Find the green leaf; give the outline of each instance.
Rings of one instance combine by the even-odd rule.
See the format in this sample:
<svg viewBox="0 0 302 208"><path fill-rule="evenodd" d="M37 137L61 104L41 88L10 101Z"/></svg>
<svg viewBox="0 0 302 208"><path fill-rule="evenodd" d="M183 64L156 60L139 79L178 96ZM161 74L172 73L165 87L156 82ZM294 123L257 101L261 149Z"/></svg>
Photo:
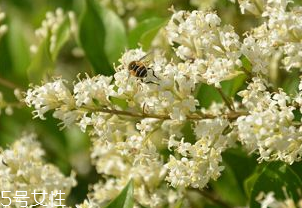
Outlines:
<svg viewBox="0 0 302 208"><path fill-rule="evenodd" d="M144 44L143 45L144 48L148 48L150 46L151 42L157 33L160 28L167 22L167 19L163 18L153 17L152 18L144 20L137 25L129 34L129 44L130 48L134 48L138 47L138 43Z"/></svg>
<svg viewBox="0 0 302 208"><path fill-rule="evenodd" d="M134 189L133 184L133 180L131 179L126 186L118 196L105 207L106 208L133 208L134 204L133 193Z"/></svg>
<svg viewBox="0 0 302 208"><path fill-rule="evenodd" d="M106 34L105 26L102 20L102 10L99 3L94 0L86 0L86 6L84 10L80 21L79 38L82 46L88 59L93 67L95 72L105 75L113 75L114 71L109 63L105 52L105 48Z"/></svg>
<svg viewBox="0 0 302 208"><path fill-rule="evenodd" d="M181 208L183 204L183 199L179 199L176 203L177 204L173 207L176 208Z"/></svg>
<svg viewBox="0 0 302 208"><path fill-rule="evenodd" d="M105 52L111 64L117 62L121 55L125 50L127 46L127 37L125 28L123 23L119 16L117 15L112 11L108 9L102 8L102 17L106 32L105 41Z"/></svg>
<svg viewBox="0 0 302 208"><path fill-rule="evenodd" d="M62 23L59 27L56 33L56 42L55 47L51 53L52 57L52 61L53 59L54 63L58 55L60 50L63 46L68 40L70 37L70 21L68 17L65 17L64 21Z"/></svg>
<svg viewBox="0 0 302 208"><path fill-rule="evenodd" d="M203 83L197 88L195 98L198 100L201 107L209 107L212 103L213 102L222 102L222 100L219 93L218 92L215 88L215 87L210 85L204 84Z"/></svg>
<svg viewBox="0 0 302 208"><path fill-rule="evenodd" d="M27 70L28 76L31 83L37 84L41 82L46 76L46 75L51 73L54 69L54 64L51 58L51 55L49 49L50 42L50 38L49 35L48 35L39 46L37 53L34 56L30 65Z"/></svg>
<svg viewBox="0 0 302 208"><path fill-rule="evenodd" d="M222 199L232 205L237 206L241 205L241 206L245 205L246 199L241 189L235 174L231 167L228 164L224 163L225 170L223 172L221 176L218 180L211 183L212 186L215 191L221 198ZM228 190L233 190L231 191Z"/></svg>
<svg viewBox="0 0 302 208"><path fill-rule="evenodd" d="M269 164L264 168L262 172L256 180L251 191L250 201L249 204L251 208L259 208L260 204L255 200L258 195L262 192L267 193L273 191L277 199L283 199L283 200L287 198L287 196L297 202L300 196L299 197L298 190L302 188L302 183L300 179L291 168L287 165L280 162L274 162ZM286 193L284 193L284 188L286 189Z"/></svg>
<svg viewBox="0 0 302 208"><path fill-rule="evenodd" d="M109 98L112 104L119 106L122 110L126 110L128 108L128 104L126 100L124 99L122 99L114 97L111 97Z"/></svg>
<svg viewBox="0 0 302 208"><path fill-rule="evenodd" d="M252 65L248 58L244 55L243 54L240 58L242 62L242 65L244 68L245 69L249 72L253 71L252 70Z"/></svg>
<svg viewBox="0 0 302 208"><path fill-rule="evenodd" d="M241 74L236 77L230 80L223 81L221 84L223 92L228 96L231 97L235 96L238 91L244 84L247 78L248 77L244 74Z"/></svg>
<svg viewBox="0 0 302 208"><path fill-rule="evenodd" d="M20 76L25 77L26 77L26 70L30 63L30 56L29 47L26 41L25 37L25 33L21 32L25 29L23 26L23 22L21 21L17 18L10 18L9 25L8 39L9 43L9 51L13 59L13 68L14 72Z"/></svg>

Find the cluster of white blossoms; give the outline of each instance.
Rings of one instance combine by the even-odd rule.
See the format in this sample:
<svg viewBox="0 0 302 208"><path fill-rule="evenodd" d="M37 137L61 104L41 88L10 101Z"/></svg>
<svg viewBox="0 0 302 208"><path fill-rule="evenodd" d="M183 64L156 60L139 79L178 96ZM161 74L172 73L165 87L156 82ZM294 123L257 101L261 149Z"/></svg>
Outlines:
<svg viewBox="0 0 302 208"><path fill-rule="evenodd" d="M207 10L205 9L213 8L215 4L218 1L216 0L190 0L190 4L197 7L199 11L200 10Z"/></svg>
<svg viewBox="0 0 302 208"><path fill-rule="evenodd" d="M302 7L300 6L291 7L292 0L280 0L276 1L272 0L238 0L242 13L248 11L258 16L261 16L265 21L259 26L253 29L247 33L247 37L243 40L242 53L247 57L254 67L252 71L256 73L260 72L264 74L268 73L268 67L273 61L273 57L278 57L277 61L282 58L283 67L287 70L294 68L301 68L302 64L301 41L302 37L301 33L302 29Z"/></svg>
<svg viewBox="0 0 302 208"><path fill-rule="evenodd" d="M289 96L284 92L281 89L277 92L270 93L267 89L266 82L258 78L254 78L252 82L248 85L247 89L240 92L239 95L243 98L242 103L248 110L249 115L239 117L236 122L238 129L238 133L239 139L250 152L256 151L260 153L259 161L266 160L266 161L273 160L280 160L291 164L295 161L300 161L302 154L302 130L301 126L295 126L295 117L293 111L295 108L292 104Z"/></svg>
<svg viewBox="0 0 302 208"><path fill-rule="evenodd" d="M216 119L209 119L201 120L195 124L194 129L196 137L196 143L192 144L188 142L184 142L184 137L180 141L176 141L173 134L170 138L168 144L169 149L173 148L175 153L177 152L180 158L176 159L174 155L170 155L170 161L165 166L170 170L167 179L173 187L184 187L191 186L194 188L202 188L212 179L216 180L220 176L220 172L225 168L221 164L222 160L221 153L228 148L234 145L235 138L230 135L224 135L223 132L229 124L227 120L218 118Z"/></svg>
<svg viewBox="0 0 302 208"><path fill-rule="evenodd" d="M122 56L113 76L98 76L81 78L69 88L66 81L60 78L37 86L31 86L26 93L24 101L30 107L34 107L34 117L45 119L45 113L51 111L54 117L60 120L62 128L75 124L84 132L88 132L93 141L91 158L103 180L93 186L93 191L88 195L89 200L78 207L95 207L93 203L102 204L114 198L122 190L129 180L133 179L135 187L134 195L136 203L150 207L161 207L165 205L174 205L186 187L203 189L211 179L216 180L223 170L221 153L239 142L249 151L259 153L259 161L281 160L290 164L301 160L302 152L302 128L292 112L302 107L302 84L300 84L299 93L293 98L280 89L276 92L271 92L265 76L272 56L283 50L290 44L300 43L292 39L281 39L283 32L299 31L297 28L284 30L280 27L288 27L291 23L281 19L279 22L269 15L268 21L253 31L242 42L231 25L221 25L221 20L215 13L200 11L180 11L174 13L165 30L167 39L175 50L176 58L168 60L162 51L155 51L149 55L141 49L128 50ZM243 99L235 102L225 97L220 89L220 82L236 77L239 73L248 73L248 87L237 94ZM193 95L202 82L216 87L226 104L213 103L208 109L200 109L200 102ZM128 64L147 55L146 66L150 67L146 78L141 79L131 75L128 69ZM267 12L280 9L280 5L286 5L288 1L268 2L261 8ZM189 123L193 137L188 141L181 129ZM247 58L251 66L251 72L244 68L241 58ZM173 188L167 187L164 181L168 181ZM280 37L282 42L276 42L275 36ZM288 12L284 6L284 13Z"/></svg>
<svg viewBox="0 0 302 208"><path fill-rule="evenodd" d="M58 33L64 33L65 37L66 36L68 32L69 34L76 33L77 29L77 25L74 12L70 11L68 13L64 13L63 9L61 8L57 8L54 13L50 11L46 13L46 19L42 21L41 27L37 29L36 28L35 34L37 38L38 42L37 45L31 45L30 49L32 53L36 53L39 45L44 43L44 41L48 41L47 39L49 38L49 50L50 52L54 52L54 51L59 44L61 44L58 40ZM69 25L68 30L65 28L67 24Z"/></svg>
<svg viewBox="0 0 302 208"><path fill-rule="evenodd" d="M51 192L55 193L61 190L61 192L66 194L61 196L63 199L67 197L72 187L76 186L75 176L73 173L68 177L64 176L59 170L58 168L51 164L47 164L43 159L44 152L33 134L27 134L22 137L13 143L11 147L5 150L0 150L0 183L1 191L8 191L3 195L12 199L12 203L11 206L19 207L24 204L17 202L12 198L15 196L16 191L26 191L28 199L26 200L29 205L33 205L44 200L44 204L50 203L45 195L41 194L34 197L33 192L40 193L44 192L50 194Z"/></svg>
<svg viewBox="0 0 302 208"><path fill-rule="evenodd" d="M204 82L208 84L213 84L217 87L220 87L220 82L224 80L230 79L242 72L238 70L242 64L240 59L241 55L241 44L238 36L231 25L220 26L222 20L214 13L198 11L189 12L183 11L178 12L174 13L166 28L168 39L171 45L177 44L176 51L176 55L186 62L186 68L192 68L188 70L194 72L195 70L194 79L198 82Z"/></svg>
<svg viewBox="0 0 302 208"><path fill-rule="evenodd" d="M134 0L130 1L126 0L100 0L100 4L104 6L108 7L116 11L118 15L122 16L127 14L128 13L142 10L152 7L155 3L155 1L153 0L146 1L144 0Z"/></svg>
<svg viewBox="0 0 302 208"><path fill-rule="evenodd" d="M169 188L163 183L166 175L166 170L163 159L157 151L158 151L155 145L149 140L137 134L126 138L125 140L121 137L117 135L112 139L121 141L113 141L103 140L98 138L94 139L93 148L91 156L96 167L98 173L106 177L106 182L99 182L93 186L93 192L88 196L95 202L101 204L116 197L132 178L135 187L134 192L134 196L137 202L141 205L154 208L158 207L158 208L168 204L173 208L172 204L176 204L177 200L180 196L177 192Z"/></svg>
<svg viewBox="0 0 302 208"><path fill-rule="evenodd" d="M266 194L262 192L261 192L257 198L258 198L258 202L261 204L261 208L302 208L302 199L297 203L291 198L286 193L287 198L284 200L276 199L274 192L270 192Z"/></svg>
<svg viewBox="0 0 302 208"><path fill-rule="evenodd" d="M5 13L1 11L1 7L0 9L0 38L7 32L8 28L6 24L3 24L3 20L5 19L6 15Z"/></svg>

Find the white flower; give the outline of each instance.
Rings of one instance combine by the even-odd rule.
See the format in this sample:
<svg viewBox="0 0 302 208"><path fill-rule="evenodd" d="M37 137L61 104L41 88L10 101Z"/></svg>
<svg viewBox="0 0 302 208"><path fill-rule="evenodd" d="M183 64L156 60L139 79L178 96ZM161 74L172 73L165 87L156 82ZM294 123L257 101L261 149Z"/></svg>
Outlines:
<svg viewBox="0 0 302 208"><path fill-rule="evenodd" d="M238 94L243 97L242 101L248 110L250 115L245 116L241 116L237 119L236 124L238 127L238 133L239 139L250 152L256 151L260 154L259 161L265 160L267 161L276 160L280 160L291 164L295 161L300 161L302 154L302 129L293 125L294 119L294 115L293 113L294 107L288 105L290 99L284 92L280 91L277 93L272 94L268 92L265 86L264 81L258 78L254 78L252 84L251 82L246 90L242 91Z"/></svg>
<svg viewBox="0 0 302 208"><path fill-rule="evenodd" d="M225 168L219 164L222 160L221 153L227 148L233 145L235 139L224 135L222 133L229 123L225 120L215 119L217 120L202 120L197 123L195 127L195 133L198 140L193 144L186 142L185 143L183 138L180 142L175 140L175 136L171 136L167 146L180 154L181 159L176 159L175 156L170 155L169 162L165 165L168 169L168 175L165 179L174 187L184 187L191 186L195 188L203 188L211 178L215 180L220 176L220 172Z"/></svg>
<svg viewBox="0 0 302 208"><path fill-rule="evenodd" d="M44 150L41 149L40 145L35 138L35 135L31 134L25 136L14 142L10 148L0 152L0 185L2 190L11 191L11 199L14 195L15 191L20 191L20 187L24 191L26 191L30 197L27 201L29 205L36 204L32 195L28 193L34 193L34 190L38 191L43 190L47 193L60 190L64 193L63 198L67 197L72 187L76 186L75 175L73 172L70 177L66 177L60 172L58 168L50 164L45 163L42 157L44 156ZM17 202L15 206L19 206Z"/></svg>
<svg viewBox="0 0 302 208"><path fill-rule="evenodd" d="M220 87L220 81L231 79L241 73L235 69L241 66L240 56L241 56L239 36L235 33L232 26L228 25L221 27L220 26L221 19L214 13L208 13L200 11L187 12L183 11L178 11L180 12L174 13L166 28L169 42L172 44L176 43L180 45L176 48L176 55L185 61L193 60L194 61L186 66L191 71L190 74L197 73L197 75L192 76L196 82L201 82L200 81L215 85L216 87Z"/></svg>

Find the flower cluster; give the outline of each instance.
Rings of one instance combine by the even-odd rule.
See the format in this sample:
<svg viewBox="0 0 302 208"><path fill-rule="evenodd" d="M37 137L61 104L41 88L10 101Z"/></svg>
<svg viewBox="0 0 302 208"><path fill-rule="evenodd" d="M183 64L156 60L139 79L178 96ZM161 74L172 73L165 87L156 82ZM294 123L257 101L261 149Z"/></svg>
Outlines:
<svg viewBox="0 0 302 208"><path fill-rule="evenodd" d="M135 187L134 196L137 202L143 206L154 207L162 207L166 204L170 204L171 206L176 203L178 196L176 192L169 188L163 183L166 173L166 169L163 164L163 160L159 154L155 145L149 140L137 134L129 137L124 140L120 137L114 137L115 140L121 140L119 141L111 142L107 140L95 139L93 144L93 148L91 156L99 174L106 176L106 182L99 182L93 186L93 192L89 195L94 201L100 204L116 197L119 192L124 188L130 179L132 179Z"/></svg>
<svg viewBox="0 0 302 208"><path fill-rule="evenodd" d="M196 136L196 143L192 144L188 142L184 142L184 138L180 141L176 141L173 134L169 139L168 146L169 149L173 148L180 156L180 159L176 159L174 155L170 155L170 161L165 166L170 170L167 179L173 187L191 186L195 188L202 188L212 179L216 180L220 176L220 172L225 168L221 164L222 159L221 154L224 150L234 145L235 138L231 136L222 133L229 124L227 120L216 118L218 119L207 119L197 122L194 128Z"/></svg>
<svg viewBox="0 0 302 208"><path fill-rule="evenodd" d="M288 17L294 15L298 22L300 13L294 14L296 8L290 11L286 10L287 1L260 1L264 4L258 9L267 20L259 27L250 32L242 42L231 25L221 25L221 20L216 13L197 11L188 12L184 11L175 12L165 29L167 40L175 50L174 59L167 59L162 51L155 50L150 54L140 49L127 50L120 59L114 75L108 77L100 75L78 79L71 88L67 88L67 82L60 78L38 86L31 86L26 93L25 102L29 107L34 107L34 117L45 119L45 112L52 111L54 117L60 120L62 128L75 124L84 132L88 132L93 142L91 157L97 171L104 179L94 185L88 201L78 207L94 207L93 203L102 204L114 198L132 178L136 188L134 193L136 204L151 207L173 206L178 198L184 195L182 191L187 187L203 189L211 179L216 180L224 168L222 164L222 153L240 142L244 148L259 155L259 161L280 160L290 164L301 160L302 152L302 127L293 112L302 106L301 83L296 97L285 93L282 89L273 92L266 78L271 60L279 53L284 53L283 65L287 57L296 56L286 52L289 45L301 44L289 35L292 31L298 32L297 23L291 24L289 20L273 20L275 10L283 10ZM235 77L242 73L246 73L248 82L247 88L236 94L242 98L235 102L227 97L220 88L221 82ZM225 103L214 103L208 108L199 108L203 101L195 99L195 93L201 83L212 85L220 94ZM143 59L146 68L150 67L145 78L133 77L128 69L130 62ZM182 130L188 124L193 137L188 140ZM250 11L256 1L245 1ZM174 189L167 187L163 181L168 181ZM287 34L283 37L283 31ZM273 14L267 16L268 12ZM296 57L296 61L301 61ZM164 197L168 193L169 197Z"/></svg>
<svg viewBox="0 0 302 208"><path fill-rule="evenodd" d="M249 115L239 117L236 122L238 129L239 140L247 147L250 152L258 151L260 155L259 160L281 160L291 164L295 161L300 161L302 154L302 128L299 126L295 126L293 110L296 108L291 105L290 97L280 89L279 92L270 93L267 89L265 82L259 78L254 78L245 91L240 91L239 95L243 97L242 104L248 109Z"/></svg>
<svg viewBox="0 0 302 208"><path fill-rule="evenodd" d="M220 82L234 77L241 73L238 69L242 64L240 59L241 53L240 49L241 45L239 37L235 32L233 27L229 25L220 26L222 20L214 13L208 13L200 11L187 12L185 11L180 11L175 13L174 13L166 28L169 42L173 45L175 44L179 45L176 49L176 55L186 62L186 68L191 68L190 70L195 72L194 77L197 82L204 82L208 84L213 84L218 87L220 87Z"/></svg>
<svg viewBox="0 0 302 208"><path fill-rule="evenodd" d="M77 29L77 26L75 18L75 14L71 11L66 14L64 12L61 8L57 8L55 12L50 11L46 13L46 19L42 21L42 26L35 31L35 34L38 40L38 41L37 45L31 45L30 49L32 53L36 53L40 44L45 44L44 42L50 41L49 42L49 52L54 53L57 48L61 44L58 39L58 33L66 32L65 36L68 36L69 34L76 33ZM68 30L66 26L66 25L69 25Z"/></svg>
<svg viewBox="0 0 302 208"><path fill-rule="evenodd" d="M3 20L5 19L6 15L5 13L0 10L0 38L7 32L8 28L6 24L3 24Z"/></svg>
<svg viewBox="0 0 302 208"><path fill-rule="evenodd" d="M280 200L276 199L275 194L274 192L270 192L266 194L262 192L261 192L259 196L257 197L260 204L261 204L261 208L302 208L302 199L296 204L294 200L288 196L287 195L289 194L286 194L287 198L284 200Z"/></svg>
<svg viewBox="0 0 302 208"><path fill-rule="evenodd" d="M100 4L107 7L112 8L116 11L118 15L122 16L126 14L127 13L132 12L136 10L141 10L152 7L153 6L155 2L153 0L149 1L139 0L130 1L124 0L100 0Z"/></svg>
<svg viewBox="0 0 302 208"><path fill-rule="evenodd" d="M302 36L301 37L302 7L294 7L290 8L291 0L269 1L271 0L243 0L245 1L238 0L242 12L243 14L246 10L256 15L258 15L264 18L264 23L257 27L252 29L243 41L242 52L250 61L253 65L253 72L267 74L268 66L274 61L275 56L277 61L282 57L282 62L285 69L289 70L292 68L299 68L302 66L300 49Z"/></svg>
<svg viewBox="0 0 302 208"><path fill-rule="evenodd" d="M66 195L62 197L67 197L72 187L76 186L75 175L73 174L67 178L60 172L58 168L53 165L45 163L43 160L44 151L41 149L40 145L33 134L28 134L18 140L8 149L0 151L0 186L2 191L11 191L10 194L13 194L17 191L27 191L28 193L39 192L44 192L49 193L61 190ZM27 201L29 205L32 204L36 204L32 195ZM17 203L13 206L19 207L21 203ZM7 197L13 198L8 193ZM42 201L42 199L35 198L37 200Z"/></svg>

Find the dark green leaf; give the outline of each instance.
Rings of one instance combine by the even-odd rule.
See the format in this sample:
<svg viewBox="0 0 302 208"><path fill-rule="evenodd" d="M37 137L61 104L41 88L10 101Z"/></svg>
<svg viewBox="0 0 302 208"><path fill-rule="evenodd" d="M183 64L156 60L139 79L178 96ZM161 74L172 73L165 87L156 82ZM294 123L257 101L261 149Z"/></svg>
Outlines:
<svg viewBox="0 0 302 208"><path fill-rule="evenodd" d="M133 185L133 180L130 180L128 184L127 185L118 196L105 207L106 208L133 208L134 204L133 193L134 188Z"/></svg>
<svg viewBox="0 0 302 208"><path fill-rule="evenodd" d="M108 61L105 51L105 43L106 37L105 26L102 20L102 10L99 3L98 3L93 0L86 0L86 6L82 15L80 23L79 36L81 44L83 48L88 59L93 67L95 72L105 75L112 75L114 71Z"/></svg>
<svg viewBox="0 0 302 208"><path fill-rule="evenodd" d="M235 206L237 206L241 205L241 206L245 205L246 199L244 195L242 190L239 185L233 170L232 169L229 165L225 163L225 165L224 163L225 169L222 174L220 178L216 181L212 183L211 184L216 193L221 197L221 199ZM228 191L231 190L233 191Z"/></svg>
<svg viewBox="0 0 302 208"><path fill-rule="evenodd" d="M283 199L283 200L287 198L287 196L297 202L299 198L298 190L302 188L302 183L300 179L291 168L287 165L280 162L274 162L267 165L259 176L256 180L251 191L250 202L249 204L251 208L259 208L260 204L255 200L258 195L262 192L267 193L273 191L277 199ZM286 193L284 193L284 188L286 189Z"/></svg>
<svg viewBox="0 0 302 208"><path fill-rule="evenodd" d="M219 93L218 92L215 88L216 87L205 84L200 84L196 92L196 100L197 98L201 107L209 107L212 103L213 102L222 102L222 100Z"/></svg>

